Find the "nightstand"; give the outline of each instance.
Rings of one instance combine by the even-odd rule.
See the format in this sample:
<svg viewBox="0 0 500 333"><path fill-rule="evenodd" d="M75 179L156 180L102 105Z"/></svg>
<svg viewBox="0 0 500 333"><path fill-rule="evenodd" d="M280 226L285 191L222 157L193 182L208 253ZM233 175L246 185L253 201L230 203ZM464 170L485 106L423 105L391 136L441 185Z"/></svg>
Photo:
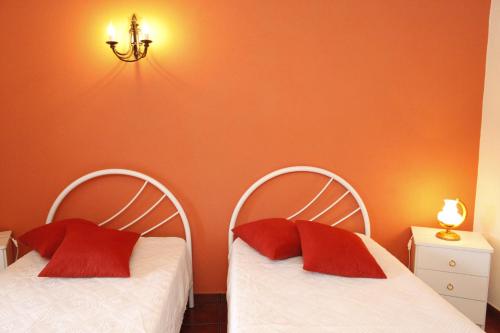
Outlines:
<svg viewBox="0 0 500 333"><path fill-rule="evenodd" d="M484 330L487 302L491 255L494 250L480 233L453 230L461 236L461 241L448 241L437 238L435 234L441 229L418 227L411 227L413 238L413 270L416 276L420 278L474 322Z"/></svg>
<svg viewBox="0 0 500 333"><path fill-rule="evenodd" d="M7 249L11 236L11 231L3 231L5 232L0 232L0 271L5 270L8 264L7 255Z"/></svg>

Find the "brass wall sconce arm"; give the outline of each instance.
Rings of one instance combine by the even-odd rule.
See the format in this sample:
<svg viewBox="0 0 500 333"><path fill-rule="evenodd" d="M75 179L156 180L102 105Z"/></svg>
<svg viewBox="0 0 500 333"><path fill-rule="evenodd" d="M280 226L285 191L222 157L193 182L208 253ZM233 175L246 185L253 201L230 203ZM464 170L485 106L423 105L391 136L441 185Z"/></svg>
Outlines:
<svg viewBox="0 0 500 333"><path fill-rule="evenodd" d="M115 55L122 61L127 62L135 62L141 59L146 57L149 46L153 42L149 37L149 33L147 29L143 29L141 37L141 32L137 18L135 14L132 15L129 33L130 37L130 42L128 50L125 52L121 52L117 51L116 46L118 43L115 39L115 33L112 24L108 27L109 38L106 42L110 47Z"/></svg>

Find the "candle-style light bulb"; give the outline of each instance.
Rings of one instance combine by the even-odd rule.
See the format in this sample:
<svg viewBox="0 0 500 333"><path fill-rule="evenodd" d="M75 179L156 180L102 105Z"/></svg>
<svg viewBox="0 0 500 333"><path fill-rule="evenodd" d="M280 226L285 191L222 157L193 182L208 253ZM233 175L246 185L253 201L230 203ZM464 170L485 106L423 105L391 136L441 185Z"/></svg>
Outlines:
<svg viewBox="0 0 500 333"><path fill-rule="evenodd" d="M149 26L144 20L141 24L142 27L141 28L142 40L150 40L150 31Z"/></svg>
<svg viewBox="0 0 500 333"><path fill-rule="evenodd" d="M107 29L108 37L108 41L116 41L115 36L115 29L112 23L110 22Z"/></svg>

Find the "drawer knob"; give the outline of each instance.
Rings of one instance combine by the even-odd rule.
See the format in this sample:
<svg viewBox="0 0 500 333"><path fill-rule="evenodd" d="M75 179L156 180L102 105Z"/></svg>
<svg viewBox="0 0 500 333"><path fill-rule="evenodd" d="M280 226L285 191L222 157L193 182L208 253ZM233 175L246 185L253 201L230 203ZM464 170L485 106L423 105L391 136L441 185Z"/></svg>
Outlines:
<svg viewBox="0 0 500 333"><path fill-rule="evenodd" d="M454 260L450 260L449 262L449 266L451 267L455 267L456 266L456 262Z"/></svg>
<svg viewBox="0 0 500 333"><path fill-rule="evenodd" d="M450 283L448 283L447 288L448 290L452 291L454 289L454 285Z"/></svg>

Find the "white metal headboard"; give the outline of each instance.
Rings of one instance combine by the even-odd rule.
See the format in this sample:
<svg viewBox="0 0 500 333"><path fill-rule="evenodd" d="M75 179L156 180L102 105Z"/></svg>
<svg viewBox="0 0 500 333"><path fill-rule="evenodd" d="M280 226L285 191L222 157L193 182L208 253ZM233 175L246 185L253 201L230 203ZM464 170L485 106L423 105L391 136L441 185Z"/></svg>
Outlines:
<svg viewBox="0 0 500 333"><path fill-rule="evenodd" d="M247 200L252 194L256 190L262 185L272 179L285 174L300 172L305 172L323 175L329 178L327 182L319 192L303 207L286 218L290 220L298 216L307 210L325 191L333 182L337 182L347 190L333 202L320 212L307 220L314 221L330 210L349 194L353 196L357 203L358 207L343 217L331 224L331 226L336 226L358 212L361 212L364 223L364 231L365 235L370 236L370 223L368 214L365 206L361 198L354 188L345 180L339 176L327 170L321 168L309 166L293 166L276 170L259 179L248 188L239 200L232 214L229 226L229 250L231 248L234 237L232 230L235 226L239 213L241 209Z"/></svg>
<svg viewBox="0 0 500 333"><path fill-rule="evenodd" d="M192 247L190 227L186 214L177 198L162 184L156 180L140 172L124 169L105 169L89 173L77 179L67 186L58 196L53 203L50 209L46 220L46 224L51 223L61 203L70 192L80 185L92 179L103 176L118 175L129 176L143 180L144 182L137 192L125 205L125 206L109 217L98 224L99 226L103 226L116 218L131 206L141 194L147 186L149 184L153 185L163 194L156 202L140 215L119 229L123 230L128 228L136 223L152 211L167 197L174 206L177 211L156 224L152 227L141 233L141 237L160 227L177 216L179 216L183 224L188 253L190 281L189 306L194 307L193 282L192 257Z"/></svg>

